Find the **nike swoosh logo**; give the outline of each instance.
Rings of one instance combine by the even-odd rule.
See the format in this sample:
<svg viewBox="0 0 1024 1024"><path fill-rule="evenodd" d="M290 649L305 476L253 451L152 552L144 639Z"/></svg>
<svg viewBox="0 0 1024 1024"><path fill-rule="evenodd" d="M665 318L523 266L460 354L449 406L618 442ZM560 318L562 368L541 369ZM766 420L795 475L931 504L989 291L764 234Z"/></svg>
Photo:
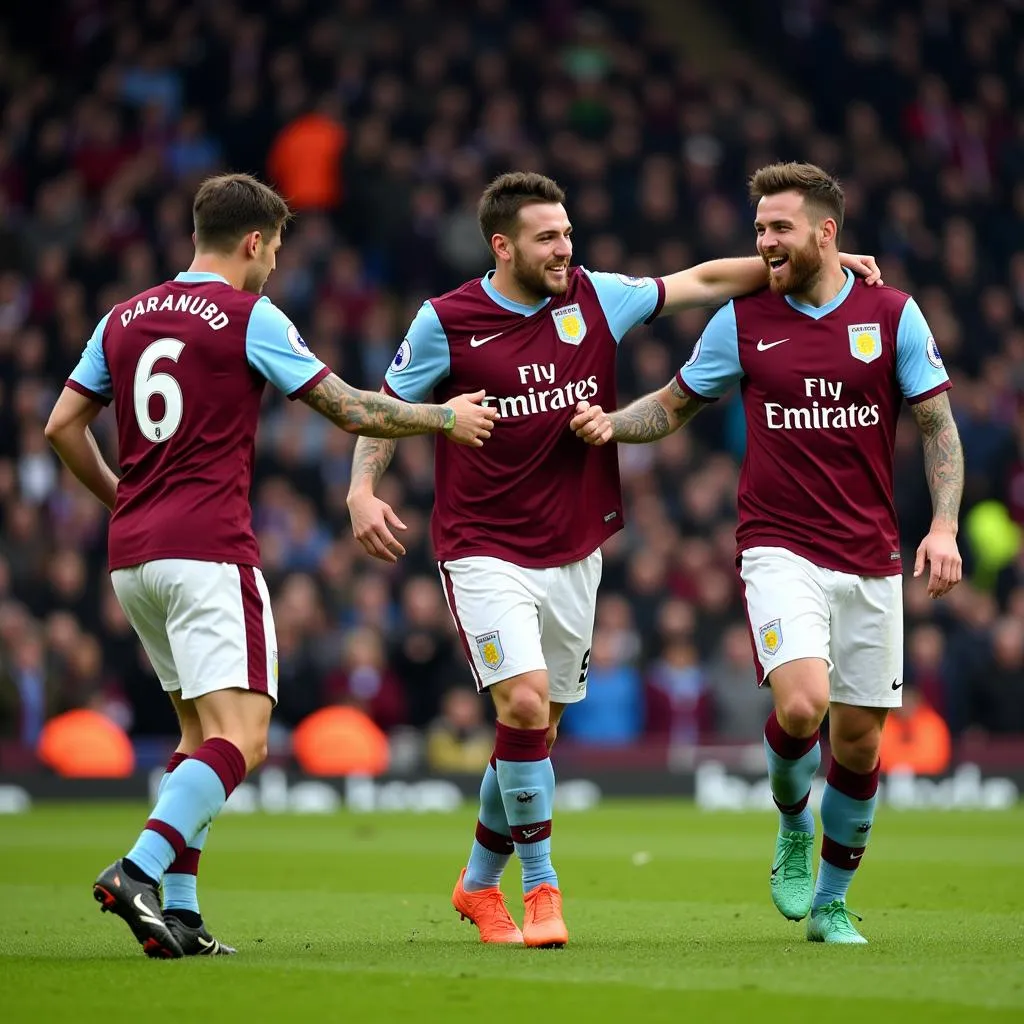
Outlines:
<svg viewBox="0 0 1024 1024"><path fill-rule="evenodd" d="M141 913L141 919L147 923L152 924L167 930L165 922L150 908L143 902L142 895L140 892L133 898L133 905Z"/></svg>
<svg viewBox="0 0 1024 1024"><path fill-rule="evenodd" d="M895 691L899 689L904 685L902 681L898 683L894 679L891 685L891 689Z"/></svg>
<svg viewBox="0 0 1024 1024"><path fill-rule="evenodd" d="M524 830L522 834L525 839L529 839L543 831L543 827L544 826L529 830Z"/></svg>
<svg viewBox="0 0 1024 1024"><path fill-rule="evenodd" d="M855 853L851 853L849 859L856 860L860 859L863 855L863 851Z"/></svg>
<svg viewBox="0 0 1024 1024"><path fill-rule="evenodd" d="M218 940L214 939L207 941L201 936L197 936L198 941L201 946L206 949L215 949L218 943Z"/></svg>
<svg viewBox="0 0 1024 1024"><path fill-rule="evenodd" d="M471 347L478 347L500 336L504 332L500 332L486 337L478 338L475 335L471 337L470 342Z"/></svg>
<svg viewBox="0 0 1024 1024"><path fill-rule="evenodd" d="M766 351L786 342L791 339L789 337L770 343L765 343L763 339L759 340L756 347L758 351Z"/></svg>

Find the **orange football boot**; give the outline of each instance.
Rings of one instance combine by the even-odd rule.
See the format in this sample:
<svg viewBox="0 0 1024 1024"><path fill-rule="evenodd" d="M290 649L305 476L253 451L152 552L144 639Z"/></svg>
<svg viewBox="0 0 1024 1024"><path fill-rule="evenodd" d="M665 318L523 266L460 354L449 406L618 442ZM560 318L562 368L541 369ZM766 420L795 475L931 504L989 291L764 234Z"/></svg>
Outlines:
<svg viewBox="0 0 1024 1024"><path fill-rule="evenodd" d="M522 944L524 940L523 934L508 912L503 893L497 886L475 891L467 891L464 886L465 868L463 868L452 895L452 904L463 920L468 920L478 927L481 941L485 943L510 944Z"/></svg>
<svg viewBox="0 0 1024 1024"><path fill-rule="evenodd" d="M537 948L561 948L568 943L568 931L562 915L562 897L559 889L547 883L542 883L524 895L525 913L523 929L523 940L526 946Z"/></svg>

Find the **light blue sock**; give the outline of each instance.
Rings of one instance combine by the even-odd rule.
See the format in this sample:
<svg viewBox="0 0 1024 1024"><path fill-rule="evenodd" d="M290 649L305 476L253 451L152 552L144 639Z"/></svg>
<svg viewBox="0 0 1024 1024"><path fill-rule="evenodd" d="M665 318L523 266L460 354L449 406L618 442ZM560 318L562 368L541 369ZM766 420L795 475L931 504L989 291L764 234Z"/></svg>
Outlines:
<svg viewBox="0 0 1024 1024"><path fill-rule="evenodd" d="M821 762L821 748L818 742L811 749L796 759L785 758L775 751L766 736L764 746L772 794L780 810L780 825L783 830L806 832L813 835L815 830L814 815L806 803L813 779ZM799 810L789 811L781 809L801 805Z"/></svg>
<svg viewBox="0 0 1024 1024"><path fill-rule="evenodd" d="M528 892L543 883L558 887L557 876L551 862L551 823L555 780L552 762L548 757L541 760L521 761L497 760L497 776L508 821L516 852L522 864L523 880L523 891Z"/></svg>
<svg viewBox="0 0 1024 1024"><path fill-rule="evenodd" d="M833 758L822 797L821 812L823 834L820 865L811 907L816 908L837 899L844 899L865 851L873 823L877 800L878 769L866 774L855 773L841 765Z"/></svg>
<svg viewBox="0 0 1024 1024"><path fill-rule="evenodd" d="M197 881L198 861L211 827L207 824L189 843L184 855L175 859L164 875L162 884L163 910L175 909L188 910L201 915L197 893ZM186 870L175 870L180 866Z"/></svg>
<svg viewBox="0 0 1024 1024"><path fill-rule="evenodd" d="M819 866L819 871L812 901L812 909L816 909L835 900L844 900L855 873L854 870L846 870L822 860Z"/></svg>
<svg viewBox="0 0 1024 1024"><path fill-rule="evenodd" d="M499 886L502 874L509 861L514 850L496 771L489 763L483 775L480 790L480 809L475 838L471 850L463 883L466 891L476 891Z"/></svg>
<svg viewBox="0 0 1024 1024"><path fill-rule="evenodd" d="M190 757L162 780L157 802L143 831L127 858L149 877L159 882L176 856L175 847L160 831L174 835L185 846L218 814L226 799L225 788L218 775L208 764Z"/></svg>

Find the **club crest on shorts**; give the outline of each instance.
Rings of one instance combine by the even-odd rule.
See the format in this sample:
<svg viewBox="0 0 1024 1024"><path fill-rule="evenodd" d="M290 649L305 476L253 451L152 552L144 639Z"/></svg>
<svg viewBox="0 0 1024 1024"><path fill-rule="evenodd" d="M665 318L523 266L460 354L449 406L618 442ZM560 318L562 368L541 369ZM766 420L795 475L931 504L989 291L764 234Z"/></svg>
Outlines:
<svg viewBox="0 0 1024 1024"><path fill-rule="evenodd" d="M500 667L504 660L504 654L498 630L474 637L482 661L487 668L494 670Z"/></svg>
<svg viewBox="0 0 1024 1024"><path fill-rule="evenodd" d="M579 304L572 304L555 310L551 313L559 339L564 342L575 346L580 344L587 332L587 327L580 308Z"/></svg>
<svg viewBox="0 0 1024 1024"><path fill-rule="evenodd" d="M765 655L772 656L779 650L783 642L783 636L781 628L781 620L777 618L763 625L759 629L760 644Z"/></svg>
<svg viewBox="0 0 1024 1024"><path fill-rule="evenodd" d="M865 363L870 363L879 357L882 352L881 330L879 323L863 323L865 324L848 325L848 331L851 354L857 359Z"/></svg>

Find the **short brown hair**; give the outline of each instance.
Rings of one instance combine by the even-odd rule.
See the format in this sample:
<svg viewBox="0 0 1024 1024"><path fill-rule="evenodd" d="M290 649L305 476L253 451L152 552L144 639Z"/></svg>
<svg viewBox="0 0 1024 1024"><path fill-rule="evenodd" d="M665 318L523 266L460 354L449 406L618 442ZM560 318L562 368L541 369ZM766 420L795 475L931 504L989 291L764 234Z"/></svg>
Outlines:
<svg viewBox="0 0 1024 1024"><path fill-rule="evenodd" d="M203 181L196 192L193 205L193 216L197 248L222 252L230 252L246 234L256 230L271 238L290 219L291 213L286 202L275 190L248 174L234 173L211 177Z"/></svg>
<svg viewBox="0 0 1024 1024"><path fill-rule="evenodd" d="M755 204L763 197L790 191L796 191L802 194L806 205L814 207L814 212L821 216L830 217L836 222L838 235L844 224L845 199L841 186L837 179L816 165L797 162L786 162L773 164L760 168L751 176L749 184L749 196Z"/></svg>
<svg viewBox="0 0 1024 1024"><path fill-rule="evenodd" d="M518 213L524 206L539 203L564 203L565 195L563 189L553 180L537 172L505 172L493 180L484 191L478 206L478 221L485 241L489 248L494 234L514 236L518 226Z"/></svg>

